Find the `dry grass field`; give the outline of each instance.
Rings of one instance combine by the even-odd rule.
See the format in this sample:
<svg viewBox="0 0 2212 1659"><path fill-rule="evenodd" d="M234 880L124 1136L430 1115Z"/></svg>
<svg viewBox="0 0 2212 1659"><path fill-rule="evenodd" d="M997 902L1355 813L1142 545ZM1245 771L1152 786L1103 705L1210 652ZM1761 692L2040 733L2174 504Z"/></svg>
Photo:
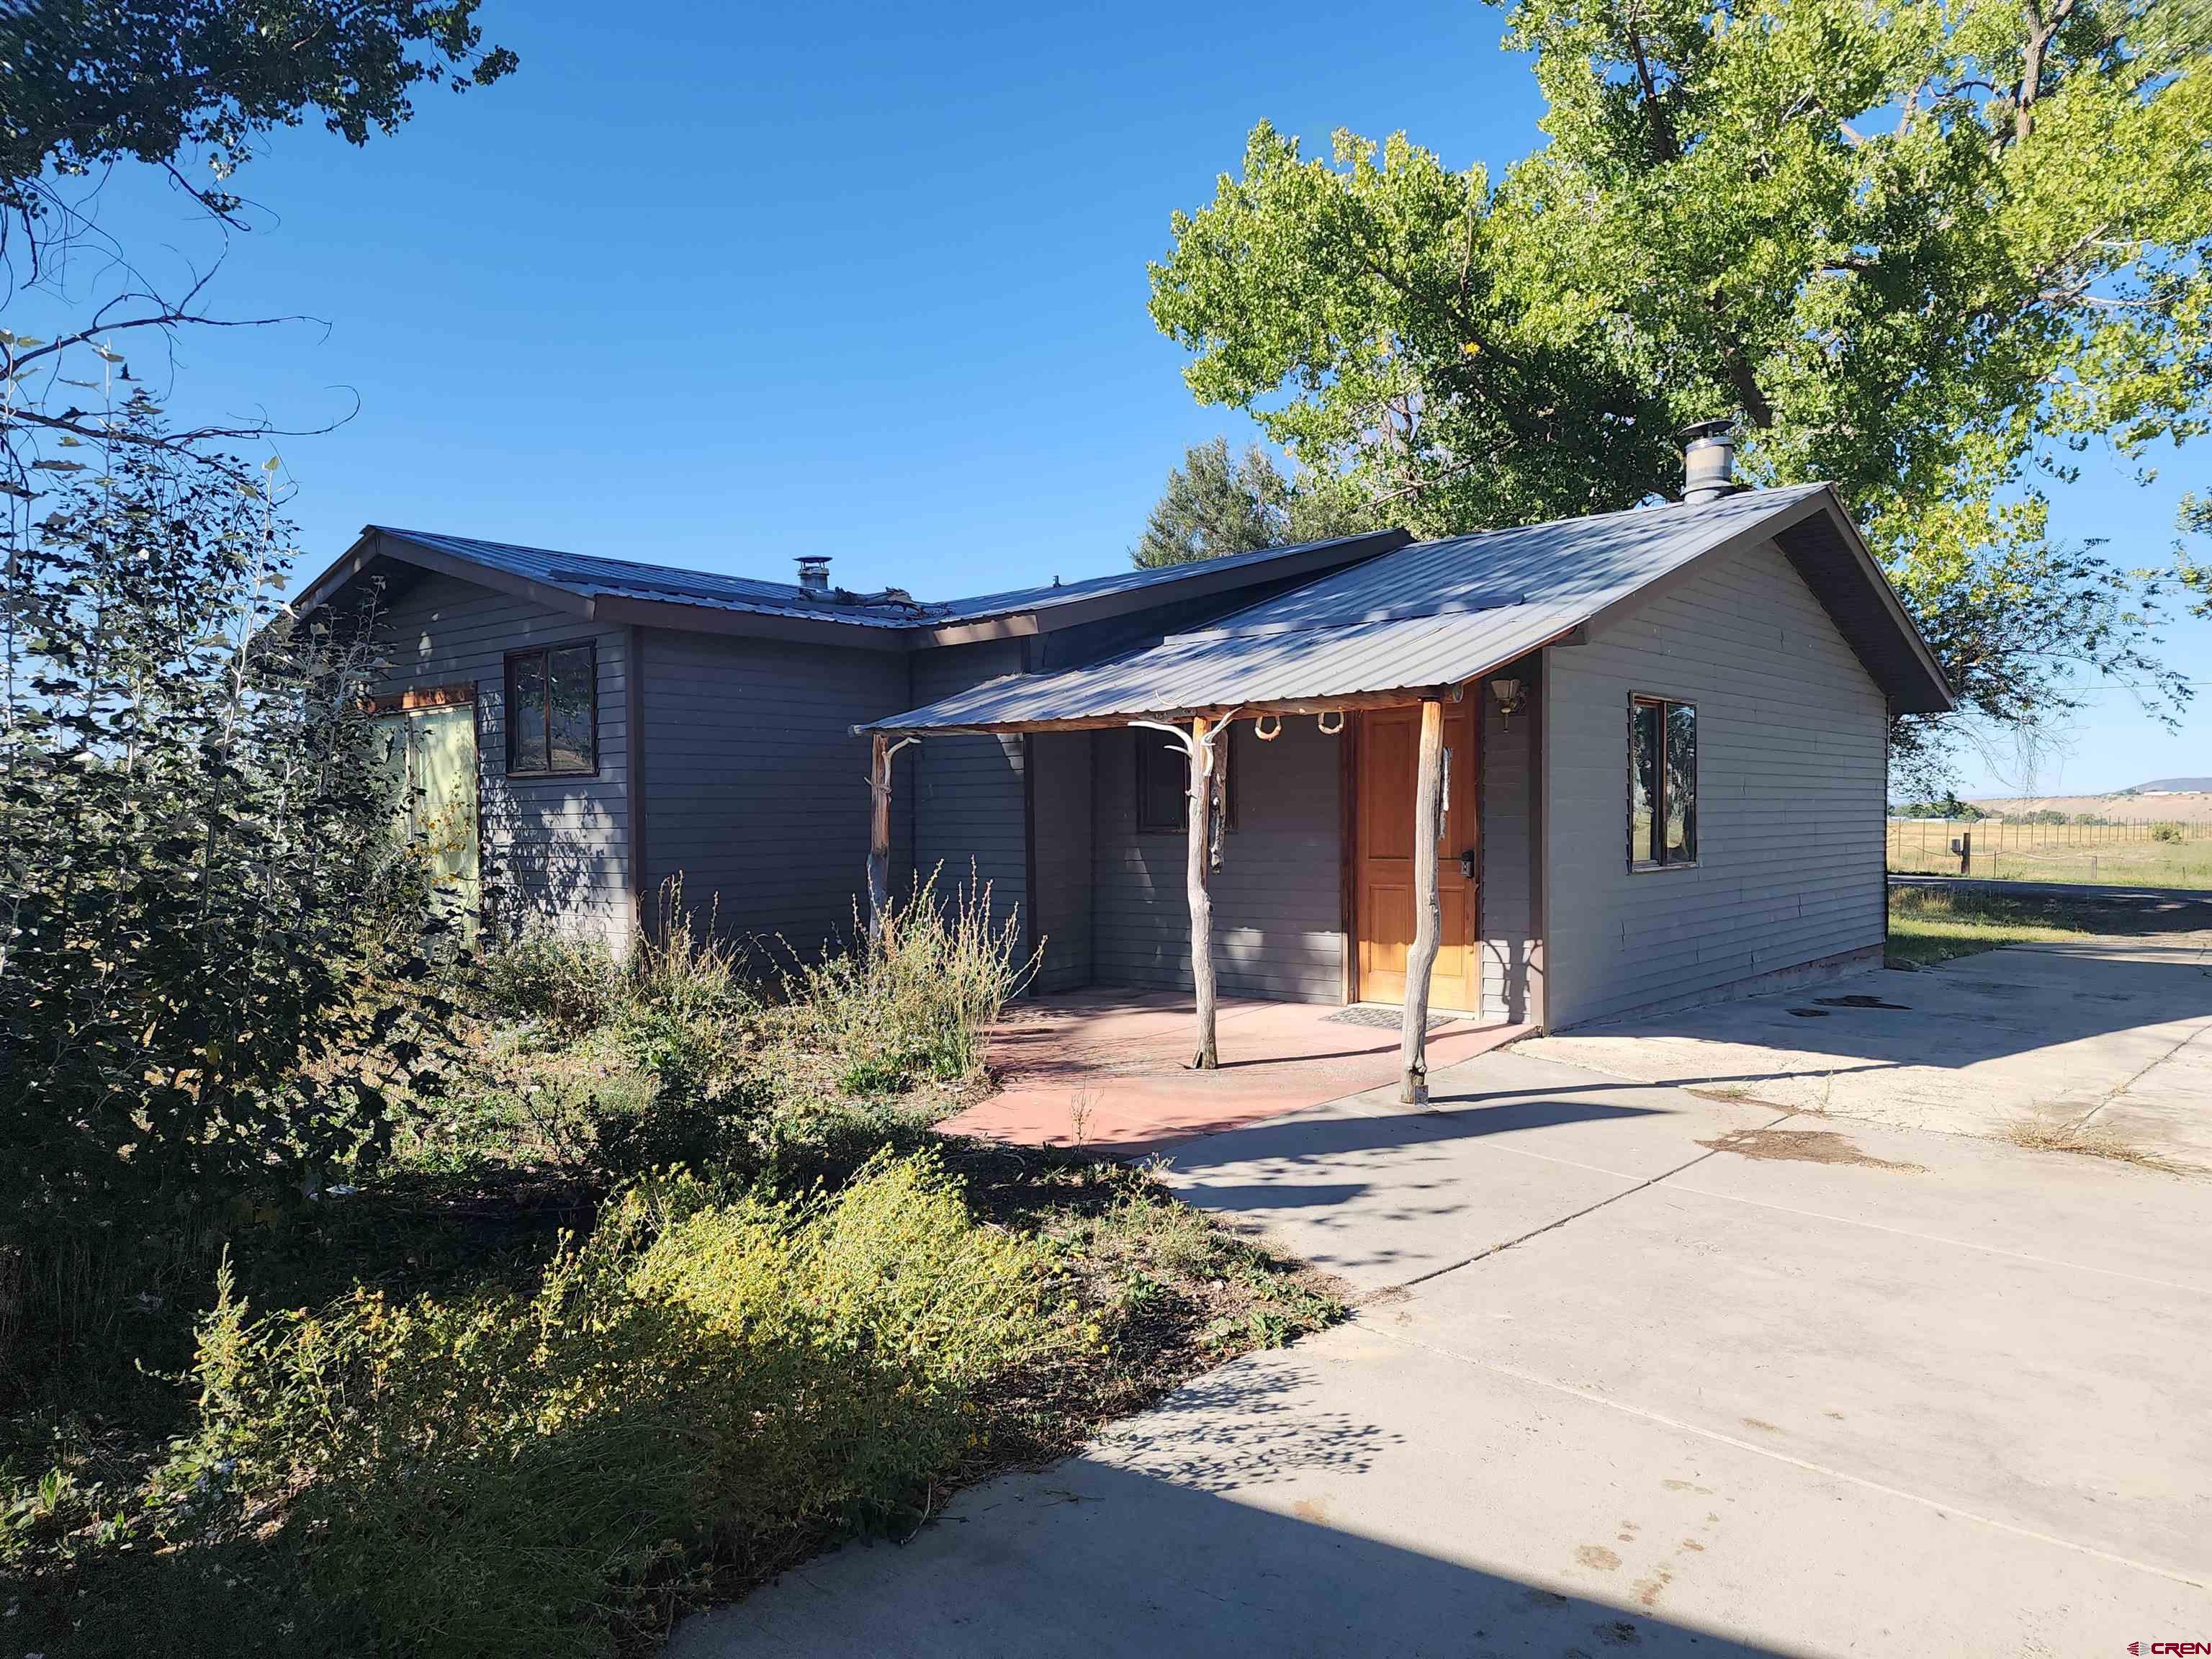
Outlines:
<svg viewBox="0 0 2212 1659"><path fill-rule="evenodd" d="M1888 824L1888 868L1893 873L1960 874L1987 879L2212 889L2212 818L2099 825L2033 823L1991 819L1973 823L1893 819ZM1971 833L1972 848L1972 872L1964 872L1953 842Z"/></svg>
<svg viewBox="0 0 2212 1659"><path fill-rule="evenodd" d="M1985 811L2015 820L2028 813L2045 810L2062 811L2070 818L2089 814L2130 823L2165 821L2194 824L2212 824L2212 791L2199 791L1974 799L1970 803Z"/></svg>

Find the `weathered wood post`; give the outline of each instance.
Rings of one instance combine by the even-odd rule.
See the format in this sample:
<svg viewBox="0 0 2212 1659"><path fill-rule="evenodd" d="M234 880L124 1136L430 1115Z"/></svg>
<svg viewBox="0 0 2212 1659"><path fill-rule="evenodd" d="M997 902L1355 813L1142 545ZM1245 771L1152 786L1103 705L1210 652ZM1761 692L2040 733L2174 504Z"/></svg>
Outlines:
<svg viewBox="0 0 2212 1659"><path fill-rule="evenodd" d="M1187 887L1191 929L1191 947L1197 1022L1197 1048L1192 1065L1196 1069L1218 1069L1216 1035L1217 988L1211 949L1211 902L1208 884L1212 803L1212 750L1208 739L1208 721L1202 716L1193 719L1189 743L1189 789L1188 803Z"/></svg>
<svg viewBox="0 0 2212 1659"><path fill-rule="evenodd" d="M1401 1103L1426 1105L1429 1098L1425 1056L1425 1037L1431 975L1439 946L1441 919L1437 883L1437 847L1443 827L1443 710L1441 701L1431 698L1422 701L1413 850L1415 930L1407 962L1401 1037Z"/></svg>
<svg viewBox="0 0 2212 1659"><path fill-rule="evenodd" d="M891 748L884 732L872 732L870 847L866 867L869 909L868 937L872 947L880 945L890 908L889 868L890 836Z"/></svg>

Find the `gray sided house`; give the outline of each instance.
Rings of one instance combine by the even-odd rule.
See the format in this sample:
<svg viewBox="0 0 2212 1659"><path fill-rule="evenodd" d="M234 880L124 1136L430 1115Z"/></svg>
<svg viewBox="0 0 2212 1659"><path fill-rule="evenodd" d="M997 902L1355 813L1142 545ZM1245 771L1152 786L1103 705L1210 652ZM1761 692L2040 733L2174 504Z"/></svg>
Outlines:
<svg viewBox="0 0 2212 1659"><path fill-rule="evenodd" d="M487 908L505 926L532 916L627 950L670 878L727 934L810 950L853 923L875 851L896 893L941 867L948 884L978 878L1043 955L1038 988L1191 989L1188 750L1192 726L1211 736L1221 788L1200 799L1213 963L1224 995L1326 1003L1406 1000L1418 915L1433 891L1442 930L1426 984L1434 1006L1551 1029L1847 968L1876 957L1885 939L1886 730L1890 714L1948 708L1943 677L1830 488L1755 491L1420 544L1397 532L945 603L835 589L814 561L794 586L376 527L312 586L307 605L379 606L392 646L383 704L394 723L439 718L471 739L476 817ZM1416 803L1424 777L1439 791L1432 878L1419 870ZM872 850L872 749L889 784L889 835Z"/></svg>

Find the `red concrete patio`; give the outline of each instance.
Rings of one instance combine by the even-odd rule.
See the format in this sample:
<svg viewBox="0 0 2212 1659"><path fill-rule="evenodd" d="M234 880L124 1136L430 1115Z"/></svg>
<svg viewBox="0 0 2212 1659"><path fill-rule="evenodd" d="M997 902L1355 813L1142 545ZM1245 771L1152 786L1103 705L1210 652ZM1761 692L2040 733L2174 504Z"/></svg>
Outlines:
<svg viewBox="0 0 2212 1659"><path fill-rule="evenodd" d="M1102 992L1036 999L1012 1008L993 1033L988 1059L999 1091L940 1125L945 1131L1030 1145L1091 1145L1126 1153L1252 1123L1393 1083L1398 1079L1398 1030L1330 1018L1346 1011L1332 1006L1223 999L1217 1017L1219 1069L1205 1073L1188 1068L1195 1038L1192 1004L1178 994ZM1504 1046L1532 1028L1464 1018L1433 1029L1426 1044L1431 1072Z"/></svg>

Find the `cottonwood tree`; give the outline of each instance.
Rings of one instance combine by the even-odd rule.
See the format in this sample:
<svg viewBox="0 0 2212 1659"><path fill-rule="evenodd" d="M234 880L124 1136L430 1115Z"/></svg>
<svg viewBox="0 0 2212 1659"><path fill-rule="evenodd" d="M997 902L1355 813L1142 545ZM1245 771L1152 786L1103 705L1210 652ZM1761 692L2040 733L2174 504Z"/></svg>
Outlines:
<svg viewBox="0 0 2212 1659"><path fill-rule="evenodd" d="M1507 45L1530 52L1547 103L1543 147L1500 175L1453 168L1400 134L1379 144L1340 133L1327 161L1262 124L1207 207L1175 217L1173 251L1152 268L1153 318L1194 355L1185 373L1200 399L1245 409L1306 468L1355 479L1384 514L1432 533L1625 507L1680 489L1671 433L1694 419L1738 416L1752 480L1837 482L1937 644L1969 708L1998 720L2062 713L2078 667L2113 672L2169 710L2187 687L2154 659L2155 580L2144 580L2095 550L2050 544L2046 493L2097 442L2137 459L2204 432L2212 398L2212 13L2197 0L1522 0L1508 9ZM1925 732L1900 731L1905 758L1924 757Z"/></svg>
<svg viewBox="0 0 2212 1659"><path fill-rule="evenodd" d="M1242 458L1232 458L1224 437L1188 449L1182 464L1170 470L1164 494L1151 511L1144 533L1130 555L1138 568L1152 568L1352 534L1375 527L1374 515L1365 501L1337 479L1291 479L1264 449L1251 445Z"/></svg>
<svg viewBox="0 0 2212 1659"><path fill-rule="evenodd" d="M0 282L10 299L33 289L64 311L85 309L71 261L96 265L109 289L55 340L0 334L0 487L22 501L70 458L52 453L117 431L86 392L101 380L95 352L128 382L128 359L165 351L180 330L283 319L223 318L207 310L208 271L169 286L148 278L131 249L100 223L100 185L115 167L136 164L159 171L220 228L245 229L247 209L234 182L268 134L313 119L354 144L394 131L411 116L416 89L487 86L514 70L514 52L483 44L475 0L33 0L0 7L0 65L4 65L5 105L0 108ZM210 424L132 423L120 441L155 443L179 456L227 441L271 435L271 423L259 420Z"/></svg>

